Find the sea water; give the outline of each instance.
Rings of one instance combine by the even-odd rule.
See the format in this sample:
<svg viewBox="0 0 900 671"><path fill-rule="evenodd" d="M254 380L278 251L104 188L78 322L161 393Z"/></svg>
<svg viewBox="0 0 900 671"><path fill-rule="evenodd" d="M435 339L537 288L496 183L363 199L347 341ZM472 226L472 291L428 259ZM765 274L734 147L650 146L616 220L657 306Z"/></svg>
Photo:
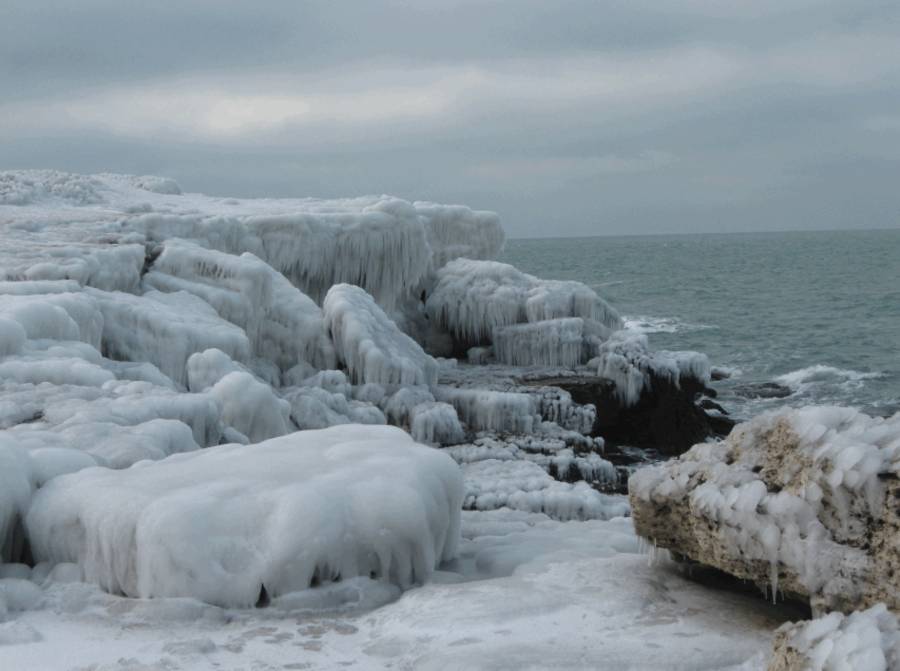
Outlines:
<svg viewBox="0 0 900 671"><path fill-rule="evenodd" d="M646 332L655 349L690 349L705 352L713 364L731 375L715 385L721 403L739 419L779 405L834 404L850 405L882 416L900 410L900 230L879 230L573 238L508 240L502 259L530 273L546 278L579 280L591 286L619 310L630 329ZM754 384L776 382L791 393L783 398L752 398Z"/></svg>

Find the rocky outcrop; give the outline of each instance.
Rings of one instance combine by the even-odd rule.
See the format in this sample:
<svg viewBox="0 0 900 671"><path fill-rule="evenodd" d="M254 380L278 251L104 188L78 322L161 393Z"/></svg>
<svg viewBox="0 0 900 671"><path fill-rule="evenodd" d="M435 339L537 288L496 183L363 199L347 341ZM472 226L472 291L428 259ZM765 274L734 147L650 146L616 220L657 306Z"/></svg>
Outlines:
<svg viewBox="0 0 900 671"><path fill-rule="evenodd" d="M812 621L785 624L776 633L772 654L768 666L768 671L823 671L827 669L855 669L873 671L890 671L900 668L900 627L896 616L889 612L882 603L864 611L859 611L847 616L834 612Z"/></svg>
<svg viewBox="0 0 900 671"><path fill-rule="evenodd" d="M671 456L680 454L695 444L711 436L728 434L734 424L729 418L715 412L706 412L698 401L701 395L710 392L702 381L683 376L678 384L661 375L652 375L650 383L642 390L636 403L629 404L622 400L612 380L596 375L574 375L560 377L523 380L528 385L558 387L568 392L576 403L594 405L597 409L596 419L591 433L609 442L655 450L661 454Z"/></svg>
<svg viewBox="0 0 900 671"><path fill-rule="evenodd" d="M756 583L774 595L782 593L808 601L816 613L834 610L848 612L882 602L895 611L900 605L900 413L888 419L873 418L849 408L813 407L767 413L737 427L723 442L698 444L676 460L639 470L628 482L635 527L639 534L679 555Z"/></svg>

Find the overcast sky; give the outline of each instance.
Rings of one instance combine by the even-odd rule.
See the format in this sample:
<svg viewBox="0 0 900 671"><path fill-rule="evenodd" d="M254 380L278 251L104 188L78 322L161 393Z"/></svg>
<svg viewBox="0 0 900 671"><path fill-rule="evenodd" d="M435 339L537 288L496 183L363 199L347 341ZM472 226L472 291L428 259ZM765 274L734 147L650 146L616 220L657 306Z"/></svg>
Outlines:
<svg viewBox="0 0 900 671"><path fill-rule="evenodd" d="M0 168L50 167L81 172L107 171L171 175L187 190L234 196L334 196L383 193L497 210L510 236L883 227L900 227L900 3L894 1L756 0L743 2L668 0L363 1L184 0L164 2L4 0L0 28Z"/></svg>

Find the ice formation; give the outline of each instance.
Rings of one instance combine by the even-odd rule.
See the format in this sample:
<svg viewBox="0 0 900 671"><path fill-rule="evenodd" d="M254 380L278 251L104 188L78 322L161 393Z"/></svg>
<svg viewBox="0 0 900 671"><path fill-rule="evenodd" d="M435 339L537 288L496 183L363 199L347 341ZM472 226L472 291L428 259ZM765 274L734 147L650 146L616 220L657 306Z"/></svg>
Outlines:
<svg viewBox="0 0 900 671"><path fill-rule="evenodd" d="M236 371L227 374L210 388L209 394L219 405L223 423L244 435L253 443L283 435L293 430L291 422L291 404L276 395L270 386L257 380L247 372Z"/></svg>
<svg viewBox="0 0 900 671"><path fill-rule="evenodd" d="M707 355L696 352L686 351L680 352L650 351L646 335L619 330L599 346L598 355L587 364L596 367L598 375L614 381L617 397L627 405L633 405L639 401L642 392L650 386L652 376L660 377L678 386L682 378L689 377L706 384L710 381L711 368Z"/></svg>
<svg viewBox="0 0 900 671"><path fill-rule="evenodd" d="M326 325L332 335L339 358L345 363L355 384L372 383L390 385L435 385L437 380L437 363L411 338L402 332L366 292L360 288L345 284L338 284L330 289L323 303Z"/></svg>
<svg viewBox="0 0 900 671"><path fill-rule="evenodd" d="M896 615L889 612L884 604L878 604L866 610L854 612L847 616L834 612L812 621L785 625L777 631L774 646L774 653L768 667L770 671L787 671L800 668L804 671L842 671L846 670L889 671L900 668L900 628Z"/></svg>
<svg viewBox="0 0 900 671"><path fill-rule="evenodd" d="M79 563L86 578L111 592L143 597L189 596L220 605L252 607L262 595L276 596L322 582L372 575L405 587L427 579L438 563L456 556L458 542L462 483L455 463L439 451L416 444L404 431L391 427L351 426L296 433L251 446L230 445L176 456L122 471L90 469L54 479L36 494L26 520L34 554L41 561Z"/></svg>
<svg viewBox="0 0 900 671"><path fill-rule="evenodd" d="M428 242L433 254L432 261L434 268L440 268L450 261L459 258L488 260L496 257L502 249L505 237L499 218L494 212L474 211L464 206L450 206L418 201L413 204L425 224Z"/></svg>
<svg viewBox="0 0 900 671"><path fill-rule="evenodd" d="M450 445L464 441L465 433L461 425L456 411L452 405L440 402L426 402L416 405L411 409L409 417L410 432L414 439L421 442L434 445Z"/></svg>
<svg viewBox="0 0 900 671"><path fill-rule="evenodd" d="M870 417L850 408L812 406L803 409L771 411L735 428L724 443L697 445L676 461L639 470L628 482L637 531L662 546L768 587L774 596L781 589L807 598L819 610L852 610L885 600L893 608L900 606L900 540L898 516L892 502L900 491L900 413L888 419Z"/></svg>
<svg viewBox="0 0 900 671"><path fill-rule="evenodd" d="M558 367L573 367L585 362L586 350L584 336L584 319L576 318L554 319L494 328L492 335L493 350L498 362L515 366L540 365Z"/></svg>
<svg viewBox="0 0 900 671"><path fill-rule="evenodd" d="M290 284L284 276L249 252L238 256L203 248L197 245L176 239L163 242L162 250L143 280L145 286L167 292L186 291L199 297L212 306L220 316L243 329L252 343L255 355L286 370L303 360L319 368L334 367L333 348L325 333L322 311L311 299Z"/></svg>
<svg viewBox="0 0 900 671"><path fill-rule="evenodd" d="M435 322L452 333L458 340L471 346L491 341L495 329L523 323L576 317L597 322L610 328L620 328L622 324L618 314L590 288L578 282L543 280L521 272L512 266L498 262L456 259L437 271L435 284L428 295L426 304L428 313Z"/></svg>
<svg viewBox="0 0 900 671"><path fill-rule="evenodd" d="M439 386L434 391L434 395L437 400L450 404L455 408L460 419L475 431L490 431L502 433L530 433L539 421L536 403L530 395L522 393Z"/></svg>

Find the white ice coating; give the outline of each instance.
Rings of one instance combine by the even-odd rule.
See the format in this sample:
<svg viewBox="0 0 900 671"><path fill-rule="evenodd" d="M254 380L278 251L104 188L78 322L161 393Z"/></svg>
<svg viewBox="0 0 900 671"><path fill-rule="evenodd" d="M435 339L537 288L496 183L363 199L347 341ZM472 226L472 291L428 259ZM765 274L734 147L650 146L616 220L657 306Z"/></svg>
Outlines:
<svg viewBox="0 0 900 671"><path fill-rule="evenodd" d="M779 570L786 569L794 574L810 595L823 595L826 601L835 596L852 601L863 590L870 560L861 547L873 519L878 520L884 505L885 485L880 475L900 476L900 412L889 419L870 417L852 408L814 406L768 412L736 427L723 443L696 445L676 461L637 470L628 483L632 497L662 505L687 498L692 513L709 522L742 561L760 560L770 564L772 594L777 592ZM777 487L770 489L763 478L776 481ZM779 466L774 472L767 458Z"/></svg>
<svg viewBox="0 0 900 671"><path fill-rule="evenodd" d="M325 332L322 310L308 297L290 284L286 278L254 255L247 253L237 256L203 248L190 242L175 239L164 242L162 251L143 280L144 286L166 292L186 291L201 298L212 306L220 316L242 328L252 343L254 354L286 370L303 360L323 369L334 365L334 352Z"/></svg>
<svg viewBox="0 0 900 671"><path fill-rule="evenodd" d="M450 445L461 442L466 436L453 405L441 402L426 402L414 406L410 413L410 432L414 439L420 442L433 445Z"/></svg>
<svg viewBox="0 0 900 671"><path fill-rule="evenodd" d="M437 271L435 283L427 297L426 307L431 319L450 332L459 340L473 345L490 341L495 329L521 323L576 317L597 322L612 328L620 328L622 323L616 311L587 286L578 282L545 280L523 273L510 265L492 261L457 259L450 262Z"/></svg>
<svg viewBox="0 0 900 671"><path fill-rule="evenodd" d="M541 512L555 519L563 520L607 519L628 514L628 505L621 498L601 494L584 481L570 484L557 481L537 464L530 461L508 461L488 459L464 464L463 471L465 486L464 508L478 510L491 510L503 507L530 512Z"/></svg>
<svg viewBox="0 0 900 671"><path fill-rule="evenodd" d="M441 386L434 390L435 399L449 404L455 408L460 419L474 431L489 431L501 433L517 433L524 434L531 433L539 419L535 400L528 394L477 389L457 388Z"/></svg>
<svg viewBox="0 0 900 671"><path fill-rule="evenodd" d="M498 214L486 211L474 211L465 206L457 205L453 206L417 201L413 205L425 224L427 239L433 253L432 262L435 269L440 268L450 261L459 258L478 259L487 260L495 258L502 250L505 237Z"/></svg>
<svg viewBox="0 0 900 671"><path fill-rule="evenodd" d="M104 350L113 358L134 361L148 361L158 366L162 372L182 386L187 386L186 362L192 354L216 347L236 361L249 361L251 353L251 346L246 334L241 328L221 318L214 308L193 294L182 291L167 293L152 290L141 296L124 293L90 290L90 296L98 302L104 318L103 337Z"/></svg>
<svg viewBox="0 0 900 671"><path fill-rule="evenodd" d="M584 320L577 317L546 320L529 323L498 327L492 332L493 351L498 362L515 366L532 366L573 367L584 363L586 353L584 327Z"/></svg>
<svg viewBox="0 0 900 671"><path fill-rule="evenodd" d="M369 295L359 287L339 283L329 290L323 304L326 325L332 336L339 359L345 363L355 384L373 383L389 385L436 385L438 368L434 359L429 355L411 338L402 332Z"/></svg>
<svg viewBox="0 0 900 671"><path fill-rule="evenodd" d="M331 580L373 575L403 587L426 580L439 562L454 558L458 546L462 485L458 467L447 455L415 443L408 434L394 427L350 426L302 432L250 446L231 445L176 456L123 471L92 469L54 479L36 494L26 520L33 551L39 560L79 563L86 579L109 591L144 597L186 596L226 606L253 606L263 591L273 597Z"/></svg>
<svg viewBox="0 0 900 671"><path fill-rule="evenodd" d="M689 351L674 352L650 350L646 335L625 331L619 331L612 334L609 339L599 345L598 356L588 362L588 366L595 367L599 376L612 380L615 384L616 395L625 405L633 405L638 402L642 392L650 386L652 374L663 378L678 386L682 378L693 378L705 384L710 381L711 367L708 358L705 354Z"/></svg>
<svg viewBox="0 0 900 671"><path fill-rule="evenodd" d="M849 615L833 612L812 621L784 625L777 634L782 643L776 646L776 656L785 654L789 648L801 658L793 662L805 671L891 671L900 668L900 626L896 615L888 611L884 604L879 604L866 610L853 612Z"/></svg>
<svg viewBox="0 0 900 671"><path fill-rule="evenodd" d="M350 400L347 396L316 386L303 386L286 389L284 394L291 407L290 413L293 421L299 429L319 429L342 424L385 424L386 420L383 412L376 406L364 401Z"/></svg>
<svg viewBox="0 0 900 671"><path fill-rule="evenodd" d="M284 435L294 429L291 423L291 403L278 397L270 386L254 378L249 372L234 371L224 376L209 389L209 394L217 403L221 410L221 418L223 423L241 433L254 443Z"/></svg>

